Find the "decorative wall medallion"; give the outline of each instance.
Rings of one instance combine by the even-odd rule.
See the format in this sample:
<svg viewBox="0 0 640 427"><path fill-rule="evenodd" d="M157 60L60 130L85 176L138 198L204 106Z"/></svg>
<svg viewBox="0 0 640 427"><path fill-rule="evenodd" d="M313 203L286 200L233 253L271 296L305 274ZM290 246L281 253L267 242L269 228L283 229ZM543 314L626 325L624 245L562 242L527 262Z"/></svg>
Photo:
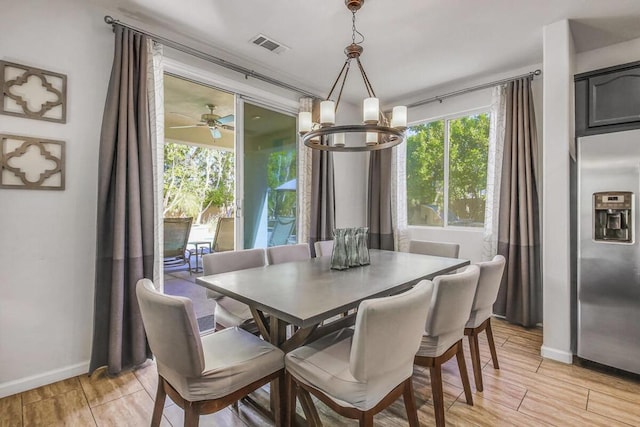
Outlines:
<svg viewBox="0 0 640 427"><path fill-rule="evenodd" d="M4 61L0 61L0 77L1 81L0 102L0 114L16 116L62 123L66 123L66 85L67 79L66 75L56 73L36 68Z"/></svg>
<svg viewBox="0 0 640 427"><path fill-rule="evenodd" d="M65 142L45 139L3 134L0 134L0 188L29 189L56 190L64 190L65 184L65 170L64 166L65 148Z"/></svg>

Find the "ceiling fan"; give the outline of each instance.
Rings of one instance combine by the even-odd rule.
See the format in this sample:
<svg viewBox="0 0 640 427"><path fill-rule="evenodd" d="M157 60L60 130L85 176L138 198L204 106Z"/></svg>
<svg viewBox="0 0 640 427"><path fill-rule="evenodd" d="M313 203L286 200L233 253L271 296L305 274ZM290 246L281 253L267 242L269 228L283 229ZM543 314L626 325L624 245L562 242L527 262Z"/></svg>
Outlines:
<svg viewBox="0 0 640 427"><path fill-rule="evenodd" d="M171 129L193 128L197 127L208 126L212 136L214 139L218 139L223 136L219 129L231 130L235 129L233 125L228 123L234 123L234 115L232 114L222 117L214 113L216 106L213 104L206 104L206 106L209 110L209 113L205 113L201 115L201 122L195 124L183 126L170 126ZM173 114L179 114L178 112Z"/></svg>

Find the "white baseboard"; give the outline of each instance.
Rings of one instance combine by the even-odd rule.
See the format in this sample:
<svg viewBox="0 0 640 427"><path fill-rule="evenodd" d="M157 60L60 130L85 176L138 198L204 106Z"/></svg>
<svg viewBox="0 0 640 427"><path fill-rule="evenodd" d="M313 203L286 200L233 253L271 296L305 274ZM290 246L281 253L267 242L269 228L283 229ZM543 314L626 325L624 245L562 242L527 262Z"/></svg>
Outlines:
<svg viewBox="0 0 640 427"><path fill-rule="evenodd" d="M87 373L89 369L89 360L78 364L54 370L31 376L11 381L0 384L0 398L1 398L29 390L52 383Z"/></svg>
<svg viewBox="0 0 640 427"><path fill-rule="evenodd" d="M573 360L573 353L548 347L543 345L541 348L541 357L547 358L564 363L572 364Z"/></svg>

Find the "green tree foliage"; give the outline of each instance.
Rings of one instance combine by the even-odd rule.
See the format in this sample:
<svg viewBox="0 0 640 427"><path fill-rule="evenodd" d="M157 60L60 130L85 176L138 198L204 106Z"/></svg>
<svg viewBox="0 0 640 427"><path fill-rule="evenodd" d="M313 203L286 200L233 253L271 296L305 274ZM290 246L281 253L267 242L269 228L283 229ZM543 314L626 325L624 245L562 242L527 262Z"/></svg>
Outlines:
<svg viewBox="0 0 640 427"><path fill-rule="evenodd" d="M486 194L488 144L490 120L490 114L479 114L447 121L441 120L413 126L407 131L407 196L409 223L419 225L442 225L444 213L444 167L445 125L449 125L449 192L448 221L450 225L482 226L484 219L484 210Z"/></svg>
<svg viewBox="0 0 640 427"><path fill-rule="evenodd" d="M275 218L279 216L292 217L296 217L296 191L274 191L277 187L297 177L296 149L290 149L290 150L274 152L269 155L267 167L267 184L270 190L268 201L268 210L270 218Z"/></svg>
<svg viewBox="0 0 640 427"><path fill-rule="evenodd" d="M440 225L436 212L443 212L444 166L444 121L440 120L411 127L407 132L407 166L406 170L407 178L407 198L409 223L420 225Z"/></svg>
<svg viewBox="0 0 640 427"><path fill-rule="evenodd" d="M234 191L234 156L233 152L212 149L189 145L167 142L164 147L164 216L187 216L194 217L194 223L202 223L203 215L209 207L214 206L219 207L225 216L230 215L233 209Z"/></svg>

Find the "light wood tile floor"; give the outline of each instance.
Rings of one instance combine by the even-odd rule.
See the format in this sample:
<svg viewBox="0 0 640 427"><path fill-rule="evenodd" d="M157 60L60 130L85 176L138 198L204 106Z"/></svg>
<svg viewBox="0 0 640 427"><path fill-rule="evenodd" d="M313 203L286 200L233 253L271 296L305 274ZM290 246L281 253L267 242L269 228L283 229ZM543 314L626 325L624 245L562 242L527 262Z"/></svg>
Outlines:
<svg viewBox="0 0 640 427"><path fill-rule="evenodd" d="M640 383L637 379L603 373L574 365L567 365L541 358L539 354L542 338L541 329L528 330L494 319L493 326L501 370L494 370L491 364L485 335L480 340L485 392L477 393L473 384L474 407L465 403L455 358L445 365L443 374L447 424L453 426L640 426ZM149 363L136 371L111 378L99 372L90 377L84 375L8 397L0 399L0 427L63 426L147 426L151 415L157 380L155 364ZM248 403L240 402L238 411L227 408L211 415L201 417L201 426L247 427L273 425L270 420ZM428 370L416 366L414 373L414 384L421 425L434 425L434 417ZM375 416L375 426L407 426L403 400L399 399L388 409ZM177 427L183 424L183 411L167 398L162 425ZM356 426L356 422L339 417L319 402L318 407L324 426ZM266 407L268 403L268 388L264 387L252 395L252 399ZM464 343L470 377L473 382L468 345Z"/></svg>

